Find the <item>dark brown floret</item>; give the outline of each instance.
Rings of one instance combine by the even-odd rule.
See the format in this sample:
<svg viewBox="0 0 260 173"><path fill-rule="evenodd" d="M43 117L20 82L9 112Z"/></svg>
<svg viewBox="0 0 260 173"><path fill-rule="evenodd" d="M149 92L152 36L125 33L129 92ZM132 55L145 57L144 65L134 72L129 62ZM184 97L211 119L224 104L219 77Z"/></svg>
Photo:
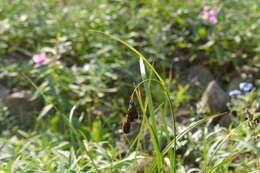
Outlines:
<svg viewBox="0 0 260 173"><path fill-rule="evenodd" d="M132 122L137 119L138 119L138 113L135 105L133 103L127 113L127 119L131 122Z"/></svg>
<svg viewBox="0 0 260 173"><path fill-rule="evenodd" d="M127 134L130 132L131 124L131 122L127 119L125 119L123 123L123 132Z"/></svg>

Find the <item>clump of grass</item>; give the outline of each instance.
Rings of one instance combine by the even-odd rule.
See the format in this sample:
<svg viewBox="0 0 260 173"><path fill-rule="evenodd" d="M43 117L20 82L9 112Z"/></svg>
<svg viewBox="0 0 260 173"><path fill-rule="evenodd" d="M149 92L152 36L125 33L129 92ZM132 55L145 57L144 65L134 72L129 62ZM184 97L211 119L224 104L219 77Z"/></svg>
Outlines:
<svg viewBox="0 0 260 173"><path fill-rule="evenodd" d="M164 164L166 153L170 159L169 169L172 172L176 172L177 168L176 161L176 153L177 141L182 139L181 138L185 135L191 131L194 128L207 121L223 115L226 115L227 113L218 114L211 116L206 117L194 123L178 135L176 129L176 120L174 114L174 104L169 96L169 90L166 85L163 79L145 57L137 50L127 43L118 38L106 33L100 32L119 42L123 44L136 53L139 57L140 70L143 81L145 81L141 83L144 85L145 99L143 100L140 94L137 94L138 100L142 111L143 117L143 121L142 125L146 124L145 125L148 129L149 133L151 137L154 151L154 163L149 171L154 172L160 172L164 170ZM163 128L159 130L156 121L154 103L152 96L151 85L151 81L155 81L161 85L162 91L165 95L165 100L163 104L168 104L171 117L173 121L173 128L174 130L172 135L169 134L168 128ZM206 172L214 172L220 168L226 166L225 171L228 171L228 166L232 160L245 151L246 150L241 150L231 154L219 163L212 167L211 168L207 167L207 162L211 162L212 158L222 145L230 138L232 133L227 135L227 136L216 143L217 147L213 149L212 155L208 158L204 155L204 161L206 164ZM166 146L162 151L161 148L161 144L162 134L165 133L168 144ZM164 120L163 122L162 127L168 127L169 125ZM204 146L204 153L207 153L207 145L205 141ZM147 65L149 73L151 74L147 74L145 63ZM157 78L152 78L153 74ZM140 138L141 134L136 137ZM99 32L98 30L93 32ZM140 139L136 140L140 142Z"/></svg>

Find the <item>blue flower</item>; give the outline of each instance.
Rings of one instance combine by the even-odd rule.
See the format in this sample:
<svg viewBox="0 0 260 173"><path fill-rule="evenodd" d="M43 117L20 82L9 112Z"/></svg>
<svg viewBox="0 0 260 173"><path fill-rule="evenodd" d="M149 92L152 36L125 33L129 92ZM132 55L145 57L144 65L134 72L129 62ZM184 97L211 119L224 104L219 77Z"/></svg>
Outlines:
<svg viewBox="0 0 260 173"><path fill-rule="evenodd" d="M229 92L229 96L241 95L243 93L239 90L235 89L236 90L232 90Z"/></svg>
<svg viewBox="0 0 260 173"><path fill-rule="evenodd" d="M241 83L240 83L239 87L242 91L246 92L250 92L248 91L252 90L253 86L253 84L247 82L243 82Z"/></svg>

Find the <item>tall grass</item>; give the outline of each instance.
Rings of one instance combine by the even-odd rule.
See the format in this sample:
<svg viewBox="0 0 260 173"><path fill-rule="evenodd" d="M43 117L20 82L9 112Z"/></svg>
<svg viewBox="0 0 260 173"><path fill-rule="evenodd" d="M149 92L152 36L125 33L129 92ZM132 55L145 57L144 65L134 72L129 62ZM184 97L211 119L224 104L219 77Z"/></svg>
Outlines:
<svg viewBox="0 0 260 173"><path fill-rule="evenodd" d="M173 136L174 136L173 142L175 146L176 144L176 135L177 137L176 128L176 123L173 108L173 104L171 99L170 99L168 90L165 83L163 79L159 74L149 62L148 59L137 50L133 47L124 41L107 33L102 32L93 30L89 31L101 33L106 35L112 39L118 41L126 46L139 56L140 60L140 66L142 79L144 80L148 79L149 83L144 82L145 94L145 103L141 104L146 106L142 108L143 118L151 136L152 141L155 153L155 167L153 171L158 172L162 172L163 170L163 158L162 154L160 150L160 143L159 139L161 139L160 135L159 135L156 123L155 110L153 101L152 97L152 93L150 85L151 85L149 78L148 76L147 78L146 68L143 62L147 65L149 69L153 72L161 86L170 107L170 114L173 121L174 132ZM176 147L174 147L168 150L171 163L171 170L172 172L176 172ZM167 139L169 141L171 140L169 135L167 135ZM141 99L142 98L137 99L140 101ZM147 114L147 108L149 114ZM149 120L149 119L151 119L151 124ZM165 127L168 124L164 124ZM169 134L169 132L166 132L166 134Z"/></svg>
<svg viewBox="0 0 260 173"><path fill-rule="evenodd" d="M177 140L181 140L182 137L189 132L194 128L207 121L227 114L228 113L224 113L208 116L194 123L181 133L177 135L176 120L174 113L174 104L169 95L169 90L165 82L146 57L133 47L124 41L107 33L99 31L91 30L89 31L93 32L97 32L105 35L121 43L126 46L135 53L139 56L140 71L143 82L139 83L144 85L145 98L143 102L141 95L137 93L138 100L142 111L143 117L143 121L147 128L151 137L152 142L154 151L154 161L152 166L149 172L162 172L166 169L164 167L165 157L167 153L170 160L170 172L175 173L177 169L176 158L176 148ZM153 101L151 88L152 82L159 83L162 89L162 93L163 93L165 97L165 102L162 104L169 105L169 110L166 105L165 111L169 111L173 122L173 140L167 128L169 125L165 119L164 120L165 116L163 116L162 127L167 127L158 129L156 120L157 118L155 112L154 101ZM168 143L165 148L161 151L161 145L162 133L166 133L166 138ZM212 168L210 172L214 171L216 169L221 165L225 164L229 158L220 164ZM137 141L140 141L141 136L140 133L137 137ZM152 78L152 72L156 77L156 79ZM141 129L141 134L143 131ZM226 140L224 138L223 142ZM147 71L151 73L147 73ZM140 87L140 85L137 86Z"/></svg>

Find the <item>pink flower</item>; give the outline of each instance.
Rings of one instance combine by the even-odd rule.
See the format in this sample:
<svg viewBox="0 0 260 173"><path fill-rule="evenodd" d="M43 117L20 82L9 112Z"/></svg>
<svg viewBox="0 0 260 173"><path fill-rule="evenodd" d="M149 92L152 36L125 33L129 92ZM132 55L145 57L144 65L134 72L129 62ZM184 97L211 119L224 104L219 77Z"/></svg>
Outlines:
<svg viewBox="0 0 260 173"><path fill-rule="evenodd" d="M204 20L208 21L214 24L216 24L218 22L217 15L219 12L219 10L217 9L213 9L211 10L204 10L203 12L203 16Z"/></svg>
<svg viewBox="0 0 260 173"><path fill-rule="evenodd" d="M33 62L36 63L36 64L42 66L40 65L44 65L48 63L47 59L46 58L46 54L43 52L39 52L41 53L35 54L32 58Z"/></svg>

